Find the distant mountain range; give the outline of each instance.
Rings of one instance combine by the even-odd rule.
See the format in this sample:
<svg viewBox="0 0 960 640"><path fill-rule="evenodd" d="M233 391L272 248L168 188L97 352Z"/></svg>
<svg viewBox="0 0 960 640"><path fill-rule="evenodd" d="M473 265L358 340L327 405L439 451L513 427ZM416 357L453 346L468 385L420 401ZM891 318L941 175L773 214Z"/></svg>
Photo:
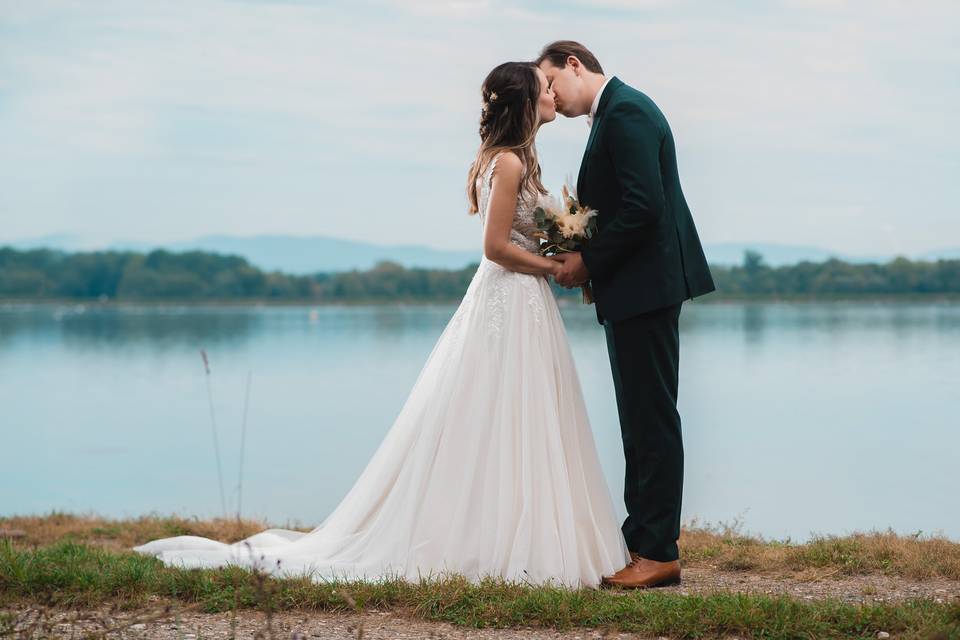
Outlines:
<svg viewBox="0 0 960 640"><path fill-rule="evenodd" d="M0 240L0 244L22 249L44 247L67 251L116 250L147 251L158 248L174 251L201 250L243 256L259 268L297 274L370 269L381 260L390 260L408 267L457 269L479 261L481 254L479 245L475 250L447 250L415 245L384 245L320 236L296 236L274 235L241 236L213 235L201 237L191 241L160 245L138 242L119 242L104 246L93 245L72 234L54 234L35 238L9 242ZM710 264L729 265L742 263L745 250L752 250L762 254L767 264L778 266L805 261L820 262L833 258L855 263L886 262L895 257L887 255L861 256L841 253L818 247L769 243L725 243L704 245ZM906 256L917 260L960 259L960 247Z"/></svg>

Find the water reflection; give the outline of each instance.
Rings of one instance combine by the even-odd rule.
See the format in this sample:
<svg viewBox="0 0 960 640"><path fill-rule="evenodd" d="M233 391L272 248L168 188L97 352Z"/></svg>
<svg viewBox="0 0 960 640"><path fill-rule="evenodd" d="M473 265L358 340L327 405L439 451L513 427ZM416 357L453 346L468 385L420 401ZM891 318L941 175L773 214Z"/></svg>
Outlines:
<svg viewBox="0 0 960 640"><path fill-rule="evenodd" d="M218 344L244 341L262 331L307 331L338 334L347 337L354 334L388 337L400 334L434 334L448 322L456 306L448 305L297 306L182 306L76 304L4 304L0 306L0 345L23 338L32 339L60 336L67 344L99 346L133 342L151 343L160 348L181 344ZM845 331L893 331L899 338L921 328L944 332L960 333L960 305L947 303L720 303L686 302L681 317L681 331L717 331L741 334L747 343L760 344L771 325L779 331L813 331L830 334ZM560 310L569 331L589 331L600 328L592 306L563 303Z"/></svg>
<svg viewBox="0 0 960 640"><path fill-rule="evenodd" d="M175 346L202 344L229 344L244 340L262 327L266 317L255 308L239 309L225 309L213 307L169 307L90 305L47 305L15 306L0 307L0 349L5 342L11 344L22 337L29 340L61 339L69 347L97 348L132 343L148 344L159 349Z"/></svg>

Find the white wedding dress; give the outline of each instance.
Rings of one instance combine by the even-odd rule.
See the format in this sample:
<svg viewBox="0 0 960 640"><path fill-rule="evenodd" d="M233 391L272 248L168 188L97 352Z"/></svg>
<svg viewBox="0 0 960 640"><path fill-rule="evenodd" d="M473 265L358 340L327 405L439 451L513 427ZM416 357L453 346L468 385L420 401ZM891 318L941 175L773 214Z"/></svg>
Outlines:
<svg viewBox="0 0 960 640"><path fill-rule="evenodd" d="M414 581L458 572L474 583L488 575L522 583L595 588L602 580L631 561L599 461L561 315L546 277L510 271L483 257L462 301L433 348L397 418L354 485L324 521L309 533L273 528L232 544L190 535L158 539L133 549L179 567L216 567L230 563L259 567L277 576L310 574L312 580L361 579L376 581L398 577ZM535 206L518 203L510 242L534 253L538 249L532 212ZM485 224L493 162L479 179L480 218Z"/></svg>

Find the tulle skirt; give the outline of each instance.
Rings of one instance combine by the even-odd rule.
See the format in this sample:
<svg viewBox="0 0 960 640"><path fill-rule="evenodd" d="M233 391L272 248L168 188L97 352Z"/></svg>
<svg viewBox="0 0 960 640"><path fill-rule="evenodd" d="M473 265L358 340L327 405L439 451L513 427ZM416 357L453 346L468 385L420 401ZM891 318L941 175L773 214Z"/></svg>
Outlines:
<svg viewBox="0 0 960 640"><path fill-rule="evenodd" d="M602 471L558 305L545 277L509 271L484 257L461 303L432 350L398 416L358 479L329 516L309 533L273 528L232 544L186 535L154 540L133 550L157 557L170 566L215 567L231 564L260 568L276 576L308 576L315 581L404 579L415 581L457 573L476 583L485 576L538 585L593 587L631 560Z"/></svg>

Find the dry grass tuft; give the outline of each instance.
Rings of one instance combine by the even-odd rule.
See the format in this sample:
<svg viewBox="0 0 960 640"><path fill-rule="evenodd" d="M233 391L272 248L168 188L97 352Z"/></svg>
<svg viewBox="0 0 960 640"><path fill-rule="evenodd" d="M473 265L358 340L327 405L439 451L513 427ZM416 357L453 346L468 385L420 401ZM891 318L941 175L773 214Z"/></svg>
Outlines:
<svg viewBox="0 0 960 640"><path fill-rule="evenodd" d="M789 541L770 541L740 533L739 526L699 526L695 523L683 530L680 538L681 556L686 566L701 566L733 571L785 574L804 574L811 576L883 574L915 579L940 577L960 581L960 544L943 537L916 535L901 536L892 531L857 533L846 536L817 536L805 543L793 543Z"/></svg>
<svg viewBox="0 0 960 640"><path fill-rule="evenodd" d="M174 516L147 515L132 519L115 520L95 515L80 515L53 511L46 515L0 517L0 538L4 529L23 532L12 541L18 545L45 546L64 541L72 541L96 545L115 550L128 549L153 539L181 535L195 535L232 543L271 527L264 521L247 519L217 518L204 520ZM286 527L307 532L310 528L290 526Z"/></svg>

